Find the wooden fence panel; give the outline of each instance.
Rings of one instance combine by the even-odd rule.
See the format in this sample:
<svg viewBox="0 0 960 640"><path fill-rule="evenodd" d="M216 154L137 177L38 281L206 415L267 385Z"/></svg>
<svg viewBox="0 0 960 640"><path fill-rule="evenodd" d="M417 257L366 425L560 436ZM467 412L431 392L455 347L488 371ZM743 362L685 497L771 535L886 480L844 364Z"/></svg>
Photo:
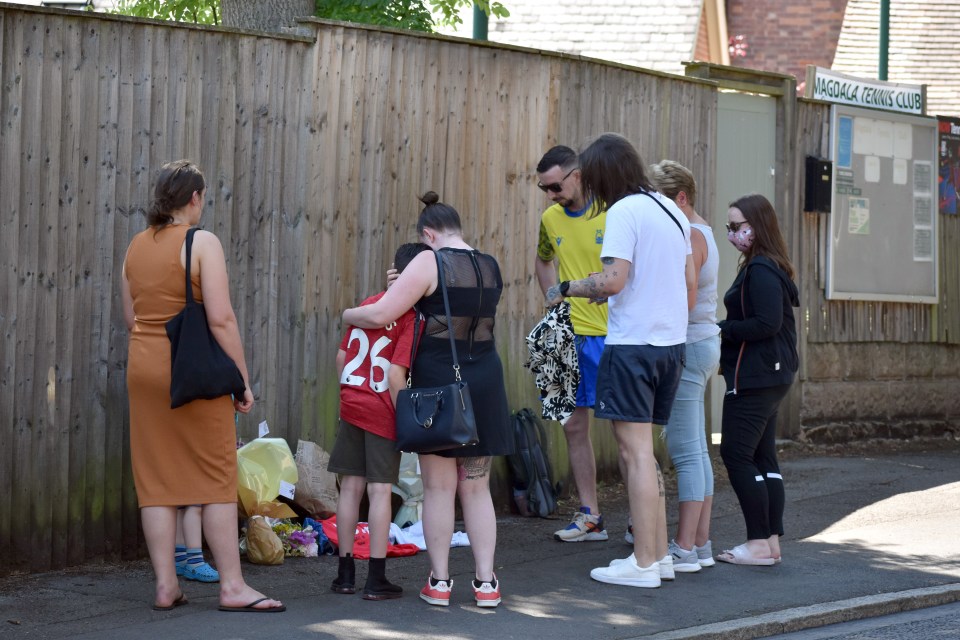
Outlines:
<svg viewBox="0 0 960 640"><path fill-rule="evenodd" d="M126 386L127 334L119 296L122 260L131 237L144 228L153 179L162 163L187 156L203 167L208 183L203 224L222 241L258 408L240 421L240 435L249 440L262 418L294 447L301 436L330 449L335 431L338 387L333 365L343 309L380 290L397 244L414 240L419 195L432 188L461 212L468 241L500 260L505 286L496 332L512 407L536 406L537 396L525 362L525 333L542 314L542 297L532 269L540 213L549 203L536 188L535 165L544 151L558 141L577 148L589 136L609 129L627 134L649 163L670 156L701 177L701 198L710 201L716 92L712 84L566 56L389 31L318 22L316 42L93 15L7 7L0 9L0 187L6 203L0 211L0 260L7 268L0 282L0 327L5 335L0 360L0 435L7 443L0 463L0 572L45 569L92 560L132 557L140 553L139 520L130 467ZM594 435L604 471L616 469L616 446L605 428ZM567 472L560 431L553 430L551 447L560 476ZM499 465L495 489L505 498L505 474Z"/></svg>

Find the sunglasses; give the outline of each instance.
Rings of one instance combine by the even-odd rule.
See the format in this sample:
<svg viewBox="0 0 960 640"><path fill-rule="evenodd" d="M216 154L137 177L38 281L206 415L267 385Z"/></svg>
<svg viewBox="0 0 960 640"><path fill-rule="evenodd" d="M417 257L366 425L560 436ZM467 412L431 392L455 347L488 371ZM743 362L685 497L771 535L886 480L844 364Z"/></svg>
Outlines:
<svg viewBox="0 0 960 640"><path fill-rule="evenodd" d="M575 171L580 167L574 167L559 181L555 183L544 185L538 182L537 187L545 193L547 192L560 193L563 188L563 182Z"/></svg>
<svg viewBox="0 0 960 640"><path fill-rule="evenodd" d="M748 221L742 221L740 222L730 222L725 225L728 232L732 232L736 233L744 225L749 225Z"/></svg>

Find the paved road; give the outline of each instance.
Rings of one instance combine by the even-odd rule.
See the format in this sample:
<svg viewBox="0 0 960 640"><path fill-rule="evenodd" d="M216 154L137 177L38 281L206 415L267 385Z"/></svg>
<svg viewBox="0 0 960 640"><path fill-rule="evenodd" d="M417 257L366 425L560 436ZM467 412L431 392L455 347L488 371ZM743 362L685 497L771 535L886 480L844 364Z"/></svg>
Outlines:
<svg viewBox="0 0 960 640"><path fill-rule="evenodd" d="M336 572L335 558L290 559L278 568L244 564L249 583L284 600L290 609L284 614L228 614L217 612L217 585L184 584L190 604L168 613L151 612L152 591L150 565L144 561L112 565L90 565L65 571L0 579L0 638L22 640L73 638L105 640L136 638L216 640L240 638L267 639L404 640L408 638L478 639L622 640L627 638L745 640L872 616L960 601L960 549L953 534L960 529L960 443L940 442L929 450L844 451L845 455L789 455L782 466L788 492L783 564L773 567L740 567L721 564L653 590L618 587L589 580L589 570L630 553L622 540L628 512L621 486L603 488L605 518L610 532L609 542L572 544L553 542L550 534L570 517L566 512L556 520L525 519L502 513L499 518L497 572L503 583L504 603L496 610L479 610L471 601L472 556L467 547L451 551L451 572L455 582L452 606L447 609L429 607L415 596L429 572L426 554L389 561L387 573L407 591L400 600L374 602L330 593L329 584ZM743 521L735 498L720 467L713 523L715 549L729 548L743 540ZM668 518L675 523L675 496L670 502Z"/></svg>

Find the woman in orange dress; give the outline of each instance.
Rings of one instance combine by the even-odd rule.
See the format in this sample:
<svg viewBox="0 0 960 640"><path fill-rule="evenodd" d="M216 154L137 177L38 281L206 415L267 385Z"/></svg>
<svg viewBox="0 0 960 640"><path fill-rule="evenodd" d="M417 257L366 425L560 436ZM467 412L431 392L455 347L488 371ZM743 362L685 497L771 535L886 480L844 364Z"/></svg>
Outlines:
<svg viewBox="0 0 960 640"><path fill-rule="evenodd" d="M205 231L195 232L190 267L194 298L204 304L210 330L226 353L235 361L247 385L242 398L221 397L211 400L196 400L174 410L170 406L171 346L164 326L185 306L185 238L188 230L199 223L204 203L205 181L197 166L183 160L163 165L155 186L154 202L147 216L149 228L133 237L123 265L122 292L125 320L130 333L127 376L130 416L132 466L145 538L156 578L154 610L168 610L187 603L176 574L174 558L177 506L203 504L202 519L204 532L220 573L220 610L231 611L277 612L286 608L278 601L269 599L246 584L241 573L238 544L236 493L237 481L234 410L248 414L254 402L235 314L232 308L223 249L216 235Z"/></svg>

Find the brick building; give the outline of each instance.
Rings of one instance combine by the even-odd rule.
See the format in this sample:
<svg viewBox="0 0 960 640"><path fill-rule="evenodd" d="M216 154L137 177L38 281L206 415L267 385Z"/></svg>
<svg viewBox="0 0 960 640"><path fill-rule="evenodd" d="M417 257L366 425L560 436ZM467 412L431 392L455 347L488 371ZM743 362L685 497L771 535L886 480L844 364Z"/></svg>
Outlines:
<svg viewBox="0 0 960 640"><path fill-rule="evenodd" d="M582 55L670 73L683 73L682 61L695 60L795 75L802 83L807 65L820 66L867 78L877 78L879 30L879 0L621 0L503 0L512 15L505 19L490 18L488 35L491 41ZM960 4L957 0L891 0L890 40L888 81L912 84L928 84L928 114L960 115L960 78L955 75L956 60L960 60ZM464 12L461 29L443 31L452 35L470 36L473 12Z"/></svg>

